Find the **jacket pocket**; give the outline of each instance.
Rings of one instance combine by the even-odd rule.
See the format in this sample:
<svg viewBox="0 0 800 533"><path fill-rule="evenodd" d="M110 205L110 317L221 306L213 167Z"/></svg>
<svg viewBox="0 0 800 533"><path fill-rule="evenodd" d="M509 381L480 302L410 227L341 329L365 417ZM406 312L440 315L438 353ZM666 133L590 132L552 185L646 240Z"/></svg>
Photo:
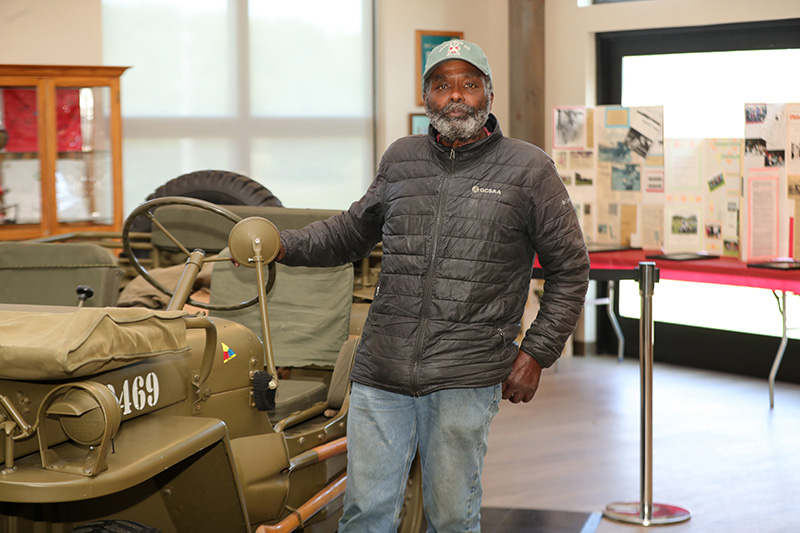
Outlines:
<svg viewBox="0 0 800 533"><path fill-rule="evenodd" d="M500 339L501 345L503 349L507 348L509 340L508 341L508 336L504 330L500 326L496 326L495 329Z"/></svg>

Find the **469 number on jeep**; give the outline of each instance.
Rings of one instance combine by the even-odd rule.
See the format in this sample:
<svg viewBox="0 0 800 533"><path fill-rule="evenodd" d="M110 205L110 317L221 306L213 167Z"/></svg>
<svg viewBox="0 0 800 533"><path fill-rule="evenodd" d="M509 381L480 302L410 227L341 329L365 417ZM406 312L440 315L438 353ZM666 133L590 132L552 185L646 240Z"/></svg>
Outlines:
<svg viewBox="0 0 800 533"><path fill-rule="evenodd" d="M142 411L150 407L155 407L159 399L160 390L158 377L155 372L148 372L145 376L138 375L130 379L125 379L122 384L121 389L118 394L113 385L109 384L106 385L116 397L121 407L123 416L130 414L134 411Z"/></svg>

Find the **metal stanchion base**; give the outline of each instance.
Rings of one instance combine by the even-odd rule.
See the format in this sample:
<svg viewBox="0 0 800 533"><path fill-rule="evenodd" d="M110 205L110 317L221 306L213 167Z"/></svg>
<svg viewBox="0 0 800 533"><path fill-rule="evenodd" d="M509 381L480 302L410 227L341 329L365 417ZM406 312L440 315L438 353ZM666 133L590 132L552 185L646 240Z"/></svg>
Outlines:
<svg viewBox="0 0 800 533"><path fill-rule="evenodd" d="M665 504L653 503L651 508L652 512L652 516L649 520L641 515L641 502L615 502L617 503L608 504L603 512L604 517L622 522L633 523L645 526L670 524L684 521L689 519L691 515L689 511L680 507Z"/></svg>

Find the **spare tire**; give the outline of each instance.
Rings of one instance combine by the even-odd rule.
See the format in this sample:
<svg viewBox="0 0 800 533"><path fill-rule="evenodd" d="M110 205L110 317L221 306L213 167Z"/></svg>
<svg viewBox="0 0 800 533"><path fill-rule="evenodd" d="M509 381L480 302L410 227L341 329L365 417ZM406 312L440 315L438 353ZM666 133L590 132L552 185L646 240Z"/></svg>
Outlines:
<svg viewBox="0 0 800 533"><path fill-rule="evenodd" d="M217 170L200 170L181 175L167 182L146 198L146 200L167 196L185 196L208 201L220 205L274 206L282 207L280 200L261 184L245 176L232 172Z"/></svg>
<svg viewBox="0 0 800 533"><path fill-rule="evenodd" d="M199 199L222 205L264 206L283 207L279 199L261 184L243 175L232 172L219 170L198 170L181 175L165 183L148 196L145 201L168 196L181 196ZM140 216L132 223L131 232L151 232L151 222L146 216ZM138 250L137 257L146 257L150 253Z"/></svg>

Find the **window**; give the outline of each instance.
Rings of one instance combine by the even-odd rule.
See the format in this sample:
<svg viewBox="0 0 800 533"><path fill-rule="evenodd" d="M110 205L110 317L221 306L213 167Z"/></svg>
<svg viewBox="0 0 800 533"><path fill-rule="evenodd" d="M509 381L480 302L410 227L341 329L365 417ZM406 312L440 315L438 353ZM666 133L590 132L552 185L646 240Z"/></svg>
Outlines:
<svg viewBox="0 0 800 533"><path fill-rule="evenodd" d="M627 56L623 58L621 104L627 106L642 106L657 102L665 108L664 134L665 138L742 138L744 133L743 104L761 102L794 102L800 100L800 71L789 66L800 64L800 48L786 49L729 51Z"/></svg>
<svg viewBox="0 0 800 533"><path fill-rule="evenodd" d="M306 0L295 2L261 0L103 0L104 63L133 66L122 78L122 104L124 127L125 212L129 212L164 182L192 170L215 169L239 172L265 185L288 207L344 209L365 191L374 173L372 63L373 35L372 0Z"/></svg>
<svg viewBox="0 0 800 533"><path fill-rule="evenodd" d="M597 105L620 104L622 96L623 68L623 59L636 56L743 50L772 50L800 48L800 19L788 19L784 20L681 28L671 28L617 32L598 33L596 37L597 89ZM690 81L682 73L678 80Z"/></svg>
<svg viewBox="0 0 800 533"><path fill-rule="evenodd" d="M797 102L800 76L792 66L800 62L800 19L754 23L597 34L597 100L599 104L646 105L664 105L665 138L742 137L744 133L743 107L745 102ZM768 290L662 280L656 287L654 302L655 321L774 336L781 336L780 319L776 300ZM639 287L633 282L622 282L620 288L620 311L623 316L639 318ZM800 317L800 302L790 297L787 303L789 317ZM789 333L791 338L800 338L800 329Z"/></svg>

